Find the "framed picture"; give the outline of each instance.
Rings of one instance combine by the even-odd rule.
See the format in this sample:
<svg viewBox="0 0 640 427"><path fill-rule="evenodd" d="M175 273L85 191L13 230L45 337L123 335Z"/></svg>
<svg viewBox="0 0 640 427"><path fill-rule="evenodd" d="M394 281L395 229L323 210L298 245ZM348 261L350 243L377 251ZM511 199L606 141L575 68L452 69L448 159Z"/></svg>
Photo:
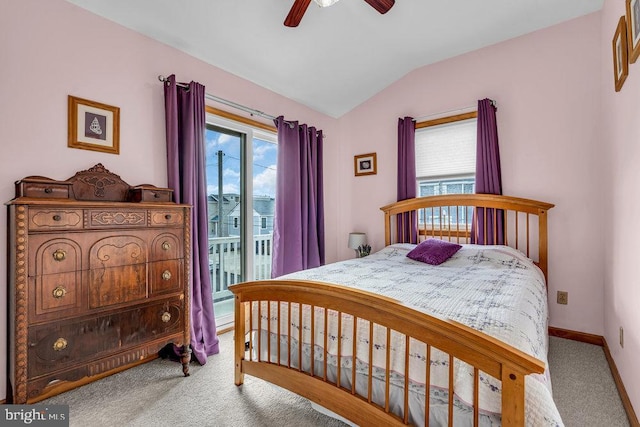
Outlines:
<svg viewBox="0 0 640 427"><path fill-rule="evenodd" d="M119 116L120 108L72 96L68 96L68 147L90 150L115 154L119 154Z"/></svg>
<svg viewBox="0 0 640 427"><path fill-rule="evenodd" d="M621 16L612 42L613 56L614 76L615 90L616 92L620 91L628 74L627 43L627 33L625 17Z"/></svg>
<svg viewBox="0 0 640 427"><path fill-rule="evenodd" d="M354 156L354 162L355 176L368 175L372 175L377 173L377 168L376 153L371 153L367 154L359 155Z"/></svg>
<svg viewBox="0 0 640 427"><path fill-rule="evenodd" d="M626 0L626 13L627 33L628 55L628 63L635 63L640 53L640 0Z"/></svg>

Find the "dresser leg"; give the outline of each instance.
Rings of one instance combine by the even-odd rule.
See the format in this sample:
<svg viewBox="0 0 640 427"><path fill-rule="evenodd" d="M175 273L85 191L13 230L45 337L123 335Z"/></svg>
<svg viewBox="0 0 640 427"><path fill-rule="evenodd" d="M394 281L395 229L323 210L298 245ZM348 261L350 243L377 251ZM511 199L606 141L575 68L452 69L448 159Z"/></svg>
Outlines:
<svg viewBox="0 0 640 427"><path fill-rule="evenodd" d="M192 352L189 345L183 345L182 347L181 360L183 373L185 377L189 376L189 365L191 358L191 352Z"/></svg>

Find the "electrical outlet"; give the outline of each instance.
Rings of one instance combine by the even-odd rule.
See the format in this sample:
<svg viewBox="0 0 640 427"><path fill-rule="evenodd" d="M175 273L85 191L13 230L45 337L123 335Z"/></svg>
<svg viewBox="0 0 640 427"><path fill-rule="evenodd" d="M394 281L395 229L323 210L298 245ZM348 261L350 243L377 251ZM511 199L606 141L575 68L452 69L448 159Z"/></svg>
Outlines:
<svg viewBox="0 0 640 427"><path fill-rule="evenodd" d="M568 292L564 291L558 291L557 294L557 303L560 304L564 304L564 305L568 304Z"/></svg>
<svg viewBox="0 0 640 427"><path fill-rule="evenodd" d="M619 330L619 335L620 345L623 349L624 347L624 334L623 327L620 327Z"/></svg>

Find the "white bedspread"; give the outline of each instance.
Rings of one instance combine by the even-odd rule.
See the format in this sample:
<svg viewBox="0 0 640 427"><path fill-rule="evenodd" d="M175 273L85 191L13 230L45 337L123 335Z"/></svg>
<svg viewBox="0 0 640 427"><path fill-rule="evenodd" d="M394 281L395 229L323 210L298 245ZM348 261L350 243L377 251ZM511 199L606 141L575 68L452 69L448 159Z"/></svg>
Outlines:
<svg viewBox="0 0 640 427"><path fill-rule="evenodd" d="M405 256L415 245L395 244L364 258L349 260L291 274L280 278L323 281L366 290L396 299L419 310L444 318L453 319L501 340L533 356L547 364L548 339L547 334L547 296L543 274L534 263L520 252L507 246L488 246L466 245L446 262L438 266L433 266L409 259ZM548 372L543 375L530 375L526 377L526 425L531 426L563 426L552 396ZM482 412L490 414L500 412L500 382L483 375L480 381L480 399ZM338 333L334 318L329 320L328 356L337 354L337 335L342 337L341 355L346 359L340 363L350 370L351 339L348 333ZM434 350L431 359L431 389L448 389L448 358ZM410 351L411 358L422 363L411 362L409 375L413 386L425 383L425 345L412 345ZM464 402L473 402L469 369L456 365L455 389L457 398ZM404 379L404 349L403 338L394 334L392 342L392 354L398 353L398 357L392 359L391 368L399 385ZM357 358L364 366L368 366L368 335L359 330ZM373 353L373 365L380 369L384 368L385 345L378 345L379 354ZM324 331L320 320L315 344L322 346ZM303 328L303 343L311 343L307 328ZM384 336L374 338L374 342L386 343ZM297 318L296 310L292 309L291 318L294 323ZM343 331L351 329L347 322L343 322ZM274 323L271 330L278 330L278 324Z"/></svg>

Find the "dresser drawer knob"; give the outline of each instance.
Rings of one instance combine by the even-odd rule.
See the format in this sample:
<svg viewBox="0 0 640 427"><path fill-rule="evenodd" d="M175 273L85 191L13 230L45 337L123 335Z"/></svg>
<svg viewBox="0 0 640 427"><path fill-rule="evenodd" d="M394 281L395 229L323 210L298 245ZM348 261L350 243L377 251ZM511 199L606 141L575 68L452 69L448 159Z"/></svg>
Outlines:
<svg viewBox="0 0 640 427"><path fill-rule="evenodd" d="M59 338L54 342L53 347L53 349L56 351L61 351L65 349L67 347L68 343L64 338Z"/></svg>
<svg viewBox="0 0 640 427"><path fill-rule="evenodd" d="M168 312L164 312L161 317L162 322L166 323L170 321L171 317L171 314Z"/></svg>
<svg viewBox="0 0 640 427"><path fill-rule="evenodd" d="M171 246L169 242L165 241L164 243L163 241L161 248L162 246L162 249L166 251L170 250Z"/></svg>
<svg viewBox="0 0 640 427"><path fill-rule="evenodd" d="M171 272L169 270L165 270L162 274L162 279L166 281L170 280L172 276Z"/></svg>
<svg viewBox="0 0 640 427"><path fill-rule="evenodd" d="M170 214L166 214L165 217L166 220L170 220L172 217L172 215Z"/></svg>
<svg viewBox="0 0 640 427"><path fill-rule="evenodd" d="M66 257L66 253L64 250L58 249L53 254L53 256L54 260L59 261L61 261L65 259Z"/></svg>
<svg viewBox="0 0 640 427"><path fill-rule="evenodd" d="M154 192L153 195L154 198L160 198L160 195L159 194Z"/></svg>
<svg viewBox="0 0 640 427"><path fill-rule="evenodd" d="M59 221L63 218L59 215L57 214L53 216L53 220L55 221Z"/></svg>
<svg viewBox="0 0 640 427"><path fill-rule="evenodd" d="M63 286L57 286L57 287L53 289L52 294L54 298L59 299L63 298L65 295L67 291L66 290Z"/></svg>
<svg viewBox="0 0 640 427"><path fill-rule="evenodd" d="M46 187L44 190L45 193L49 194L53 192L53 189L49 187Z"/></svg>

